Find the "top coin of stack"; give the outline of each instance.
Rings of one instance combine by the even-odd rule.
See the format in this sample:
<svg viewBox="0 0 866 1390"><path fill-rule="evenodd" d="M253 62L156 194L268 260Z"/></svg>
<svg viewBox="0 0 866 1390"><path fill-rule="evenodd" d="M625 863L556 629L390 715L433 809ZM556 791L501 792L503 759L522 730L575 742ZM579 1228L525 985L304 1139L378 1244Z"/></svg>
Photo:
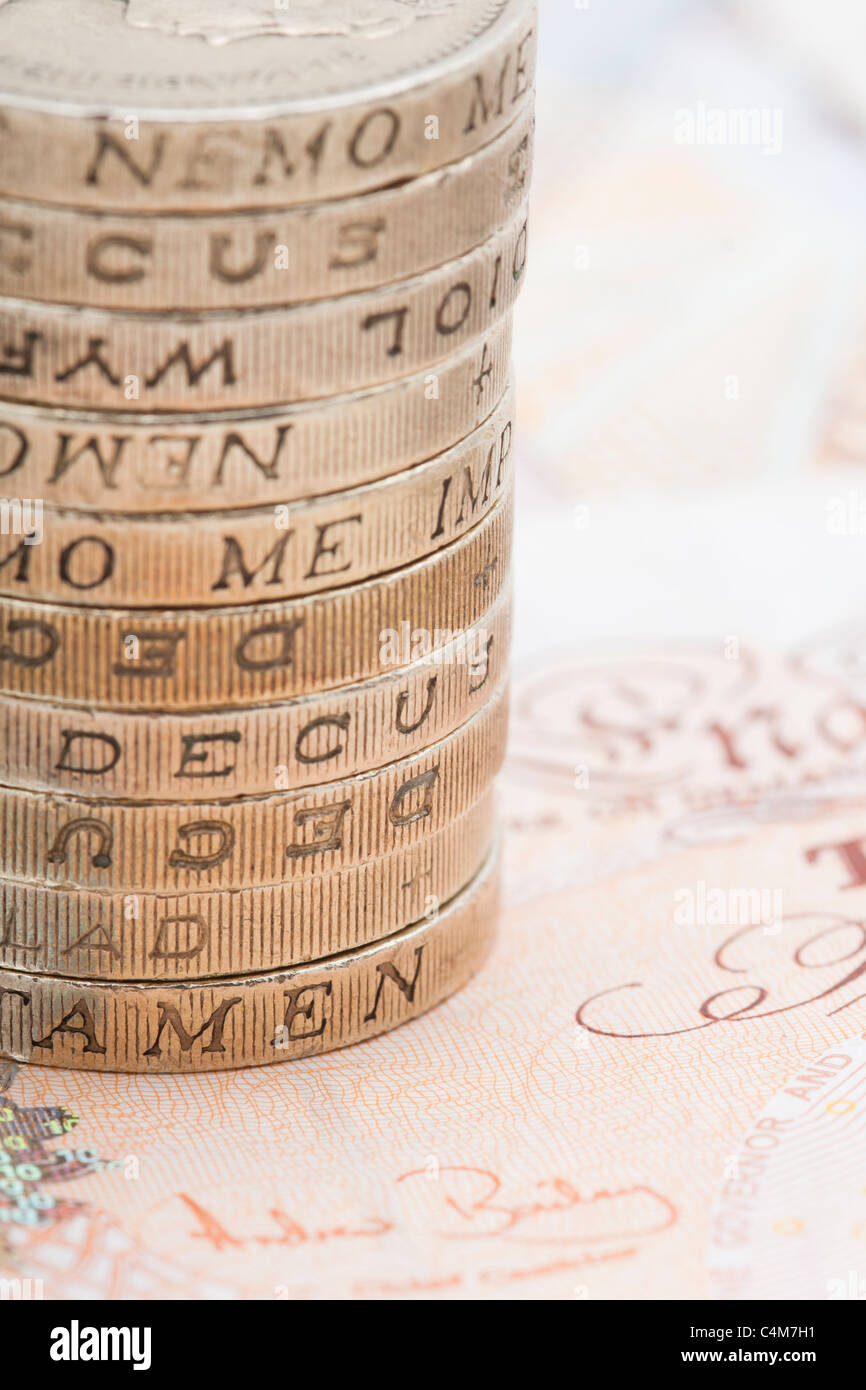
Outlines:
<svg viewBox="0 0 866 1390"><path fill-rule="evenodd" d="M282 1060L363 1039L423 1011L459 985L484 958L496 916L491 783L502 757L507 712L513 399L508 379L512 308L524 274L533 125L534 5L521 0L0 0L0 923L0 1053L47 1064L147 1071L201 1070Z"/></svg>

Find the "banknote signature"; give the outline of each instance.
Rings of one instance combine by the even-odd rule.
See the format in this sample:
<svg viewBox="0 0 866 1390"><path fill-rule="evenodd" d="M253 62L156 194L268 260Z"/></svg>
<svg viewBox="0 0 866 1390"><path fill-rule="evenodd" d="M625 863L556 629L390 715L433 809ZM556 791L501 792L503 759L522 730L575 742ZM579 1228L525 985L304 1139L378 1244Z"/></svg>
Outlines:
<svg viewBox="0 0 866 1390"><path fill-rule="evenodd" d="M209 1241L218 1252L229 1247L235 1248L277 1245L292 1247L325 1243L334 1240L382 1237L393 1229L393 1223L383 1218L362 1218L358 1223L319 1227L302 1223L278 1206L271 1209L268 1214L273 1228L259 1233L235 1234L211 1212L186 1193L179 1193L179 1198L198 1219L201 1228L192 1232L192 1236Z"/></svg>
<svg viewBox="0 0 866 1390"><path fill-rule="evenodd" d="M520 1196L507 1197L503 1179L493 1171L477 1167L455 1165L440 1167L436 1181L431 1183L429 1168L412 1170L400 1176L397 1183L417 1186L424 1182L423 1194L433 1201L438 1236L445 1239L510 1237L523 1243L550 1245L628 1240L653 1235L675 1224L678 1212L669 1200L651 1188L640 1184L617 1189L583 1192L571 1180L558 1176L538 1181Z"/></svg>
<svg viewBox="0 0 866 1390"><path fill-rule="evenodd" d="M568 1178L556 1177L535 1182L529 1190L506 1199L504 1180L491 1170L455 1164L440 1168L435 1183L430 1182L429 1168L410 1170L396 1178L404 1192L413 1187L412 1200L421 1198L425 1217L431 1221L430 1234L445 1239L506 1237L528 1245L619 1244L656 1234L674 1225L678 1214L672 1202L649 1186L638 1184L610 1190L580 1191ZM271 1246L298 1247L340 1240L381 1239L396 1229L396 1223L384 1217L361 1217L346 1223L318 1225L300 1221L278 1206L268 1210L269 1227L238 1233L188 1193L179 1193L179 1198L198 1223L191 1236L208 1242L216 1250ZM432 1213L423 1199L433 1199Z"/></svg>

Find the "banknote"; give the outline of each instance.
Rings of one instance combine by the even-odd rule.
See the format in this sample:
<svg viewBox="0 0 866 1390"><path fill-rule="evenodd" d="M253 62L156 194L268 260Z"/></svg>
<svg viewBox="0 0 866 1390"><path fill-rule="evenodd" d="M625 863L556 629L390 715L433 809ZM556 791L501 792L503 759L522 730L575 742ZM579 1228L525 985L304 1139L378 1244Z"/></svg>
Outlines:
<svg viewBox="0 0 866 1390"><path fill-rule="evenodd" d="M751 636L706 602L720 551L740 556L745 525L767 572L778 562L778 510L834 376L806 352L804 326L827 325L826 289L845 283L852 261L839 253L862 225L819 207L798 161L809 142L784 139L785 161L757 147L731 157L673 140L673 112L717 91L740 103L752 69L711 17L679 26L666 51L631 77L612 41L602 84L589 61L582 91L569 66L599 8L550 6L540 68L533 264L518 314L518 615L511 746L501 783L505 901L494 955L460 994L394 1032L343 1051L246 1071L162 1077L83 1073L0 1064L0 1297L266 1300L353 1299L863 1298L866 1289L861 1127L866 1043L866 623L839 626L857 600L857 584L833 588L807 545L795 559L821 614L813 639L782 582L756 611ZM646 484L667 489L656 509L640 515L632 551L615 529L617 564L633 574L665 547L671 497L733 482L744 487L730 531L710 560L698 541L660 603L643 607L637 585L614 595L601 583L582 588L550 542L561 516L597 487L627 509ZM812 157L825 151L825 131L809 126ZM826 178L851 167L836 149ZM533 639L548 627L554 640L543 654ZM757 500L746 490L758 479L771 487Z"/></svg>
<svg viewBox="0 0 866 1390"><path fill-rule="evenodd" d="M585 710L569 746L552 712L527 735L538 678L516 689L517 722L503 789L508 893L493 959L459 996L393 1034L335 1054L256 1070L181 1077L93 1076L29 1066L2 1074L2 1271L8 1287L51 1298L669 1298L716 1294L841 1296L865 1276L854 1114L861 1108L866 995L866 790L853 759L823 741L821 711L851 698L838 682L753 652L740 668L683 645L606 660L561 662L546 674L561 703ZM771 699L779 717L757 719L757 737L737 758L712 726ZM807 1122L817 1106L824 1129L838 1111L844 1154L829 1165L816 1161ZM777 1118L788 1147L756 1174L754 1134L776 1133ZM573 784L577 746L590 770L587 787ZM593 780L614 771L592 810ZM637 755L617 756L620 740L636 745Z"/></svg>

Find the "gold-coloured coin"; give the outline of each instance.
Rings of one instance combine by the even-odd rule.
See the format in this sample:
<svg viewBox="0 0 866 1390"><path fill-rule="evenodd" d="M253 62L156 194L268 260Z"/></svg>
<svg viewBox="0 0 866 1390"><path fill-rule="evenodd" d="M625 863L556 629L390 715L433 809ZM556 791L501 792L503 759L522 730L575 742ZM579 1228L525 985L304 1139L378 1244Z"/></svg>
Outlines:
<svg viewBox="0 0 866 1390"><path fill-rule="evenodd" d="M189 983L100 983L82 979L0 970L0 1053L13 1060L93 1070L155 1073L215 1070L274 1062L325 1052L376 1035L422 1013L461 986L484 961L494 937L499 898L496 855L492 855L472 883L433 916L375 944L279 972Z"/></svg>
<svg viewBox="0 0 866 1390"><path fill-rule="evenodd" d="M175 611L105 610L0 599L0 692L117 709L209 709L279 701L367 680L395 665L405 665L444 645L481 620L507 582L511 550L512 505L510 489L489 515L467 535L429 558L387 576L292 602L218 609Z"/></svg>
<svg viewBox="0 0 866 1390"><path fill-rule="evenodd" d="M352 866L427 839L473 805L489 787L503 760L507 731L507 687L500 685L479 712L452 734L418 753L362 775L295 792L194 803L109 801L9 788L0 788L0 878L101 889L105 891L171 893L276 884Z"/></svg>
<svg viewBox="0 0 866 1390"><path fill-rule="evenodd" d="M105 607L182 608L300 597L359 582L415 562L452 543L478 523L508 488L512 477L513 395L510 388L487 421L455 448L409 470L356 489L269 507L228 511L118 517L43 508L38 535L0 537L0 594Z"/></svg>
<svg viewBox="0 0 866 1390"><path fill-rule="evenodd" d="M0 295L94 308L172 312L282 306L376 288L416 275L466 254L504 224L525 194L531 165L533 113L527 106L507 130L473 156L411 182L358 197L284 210L179 217L114 215L7 200L0 207Z"/></svg>
<svg viewBox="0 0 866 1390"><path fill-rule="evenodd" d="M0 2L0 193L77 206L153 211L277 206L326 200L396 184L462 158L495 138L530 101L535 67L535 13L528 0L423 0L327 0L279 6L268 0L106 0Z"/></svg>
<svg viewBox="0 0 866 1390"><path fill-rule="evenodd" d="M427 369L434 387L437 366L462 344L489 331L515 301L526 265L527 223L524 203L501 230L465 256L390 287L290 307L208 315L121 314L110 310L88 310L7 299L0 301L0 399L74 407L137 411L237 409L295 402L364 389Z"/></svg>
<svg viewBox="0 0 866 1390"><path fill-rule="evenodd" d="M201 415L91 414L0 402L0 496L10 500L10 530L25 534L36 523L35 498L47 504L114 513L212 510L281 503L362 485L388 476L454 446L487 418L506 388L511 341L511 314L504 314L485 337L472 341L440 364L433 378L426 371L367 391L266 411Z"/></svg>
<svg viewBox="0 0 866 1390"><path fill-rule="evenodd" d="M477 624L431 655L365 683L283 704L187 714L115 712L0 696L0 785L36 790L69 792L100 799L185 801L267 794L340 780L409 756L447 736L472 717L506 676L512 609L507 590Z"/></svg>
<svg viewBox="0 0 866 1390"><path fill-rule="evenodd" d="M490 789L473 806L426 840L336 873L321 873L282 884L227 891L173 894L107 893L3 880L0 884L0 966L35 973L55 973L98 979L188 979L274 970L366 945L433 914L473 878L488 853L494 829L495 795Z"/></svg>

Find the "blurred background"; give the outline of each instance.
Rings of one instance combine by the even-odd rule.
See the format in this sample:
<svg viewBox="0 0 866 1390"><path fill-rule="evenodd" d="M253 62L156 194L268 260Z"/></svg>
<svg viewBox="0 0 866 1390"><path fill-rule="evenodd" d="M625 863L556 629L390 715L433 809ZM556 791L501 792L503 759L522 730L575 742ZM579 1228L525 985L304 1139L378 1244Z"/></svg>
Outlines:
<svg viewBox="0 0 866 1390"><path fill-rule="evenodd" d="M722 644L727 638L783 649L866 615L866 177L864 173L866 8L856 0L729 0L541 0L538 124L528 279L517 309L516 344L520 450L515 653L517 671L535 669L549 655L604 639L688 638Z"/></svg>

